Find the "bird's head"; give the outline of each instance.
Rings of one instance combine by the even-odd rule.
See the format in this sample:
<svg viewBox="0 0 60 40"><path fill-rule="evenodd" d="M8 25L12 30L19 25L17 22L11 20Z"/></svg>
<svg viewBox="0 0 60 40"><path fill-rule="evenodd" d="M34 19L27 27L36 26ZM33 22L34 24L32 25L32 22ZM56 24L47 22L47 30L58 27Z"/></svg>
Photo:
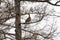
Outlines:
<svg viewBox="0 0 60 40"><path fill-rule="evenodd" d="M28 14L30 18L30 14L28 12Z"/></svg>

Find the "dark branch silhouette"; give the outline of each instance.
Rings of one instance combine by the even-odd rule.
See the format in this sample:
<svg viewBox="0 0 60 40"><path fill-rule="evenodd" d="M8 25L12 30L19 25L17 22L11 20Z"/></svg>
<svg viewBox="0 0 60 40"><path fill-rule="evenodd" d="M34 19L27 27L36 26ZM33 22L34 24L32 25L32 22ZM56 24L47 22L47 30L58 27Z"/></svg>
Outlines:
<svg viewBox="0 0 60 40"><path fill-rule="evenodd" d="M58 5L56 4L60 1L58 1L54 4L49 1L51 0L20 0L22 1L26 1L37 2L46 2L54 6L60 6L60 5Z"/></svg>

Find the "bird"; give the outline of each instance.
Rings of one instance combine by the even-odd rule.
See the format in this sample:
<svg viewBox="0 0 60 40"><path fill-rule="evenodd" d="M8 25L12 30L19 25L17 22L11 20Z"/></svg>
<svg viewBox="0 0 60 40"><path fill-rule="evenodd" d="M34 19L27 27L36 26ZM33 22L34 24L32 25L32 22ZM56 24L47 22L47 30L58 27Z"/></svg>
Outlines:
<svg viewBox="0 0 60 40"><path fill-rule="evenodd" d="M31 20L30 14L27 14L30 16L26 19L25 23L29 23Z"/></svg>
<svg viewBox="0 0 60 40"><path fill-rule="evenodd" d="M30 14L28 14L29 16L25 21L25 23L28 23L32 20L31 19ZM25 27L23 28L26 28L27 24L25 24Z"/></svg>

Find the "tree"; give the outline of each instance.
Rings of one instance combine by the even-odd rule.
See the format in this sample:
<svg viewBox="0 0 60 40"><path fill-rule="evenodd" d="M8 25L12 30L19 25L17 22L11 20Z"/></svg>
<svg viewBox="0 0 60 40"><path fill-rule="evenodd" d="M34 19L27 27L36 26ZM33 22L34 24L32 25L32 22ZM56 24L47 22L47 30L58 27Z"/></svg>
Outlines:
<svg viewBox="0 0 60 40"><path fill-rule="evenodd" d="M15 11L16 11L15 14L16 14L15 26L16 26L16 29L15 32L16 32L15 38L16 37L16 40L21 40L21 13L20 13L20 0L15 0L15 5L17 5L17 6L15 6ZM18 5L17 4L18 4Z"/></svg>
<svg viewBox="0 0 60 40"><path fill-rule="evenodd" d="M13 7L10 2L6 2L5 0L4 3L6 3L3 7L1 7L3 10L1 11L1 13L0 13L0 29L1 31L0 31L0 34L3 34L1 35L3 37L1 38L3 40L5 39L7 40L7 38L11 40L40 40L41 39L41 40L45 40L46 39L46 40L53 40L54 37L57 36L59 33L55 33L57 30L55 27L53 27L53 25L49 25L48 26L46 25L42 29L39 29L38 31L36 27L40 27L40 24L41 24L42 20L46 20L46 18L47 16L56 16L56 17L60 17L60 16L57 15L51 15L51 14L49 14L49 13L52 13L54 11L52 10L52 12L51 12L51 10L50 11L46 11L47 10L47 7L48 5L45 4L45 3L40 4L38 6L35 6L34 8L31 7L31 8L26 10L26 8L27 6L22 6L22 5L20 5L20 0L14 0L15 4ZM34 18L32 19L32 16L31 16L31 21L29 23L26 23L21 21L22 18L25 21L25 18L27 18L25 17L28 13L32 15L34 15ZM11 18L14 18L17 19L15 20L15 23L14 22L15 26L12 23L9 24L7 21L10 20ZM16 34L13 34L13 33L9 33L10 30L13 28L17 29L15 31ZM22 33L26 32L26 35L24 37L22 37ZM47 30L45 30L47 26L48 27L49 26L49 28L47 28L48 29L48 33ZM9 7L6 7L6 4L10 5ZM26 28L24 29L25 25L27 25ZM36 26L37 24L39 24L39 26ZM21 7L22 6L22 10L20 9ZM28 4L28 2L26 2ZM31 2L29 2L30 4ZM6 8L7 10L5 10ZM35 27L36 29L34 29ZM47 12L48 12L48 15ZM8 35L8 36L5 36ZM46 5L44 6L44 5ZM10 6L12 6L10 7ZM10 11L10 10L12 10ZM35 24L33 25L33 24ZM33 28L31 29L31 28ZM22 33L21 32L22 31ZM34 3L34 2L33 3ZM8 3L9 3L9 4ZM13 4L14 4L14 3ZM23 3L22 3L23 4ZM24 4L25 4L25 3ZM56 3L57 4L57 3ZM54 4L55 5L55 4ZM45 19L44 18L45 18ZM13 21L13 20L12 20ZM7 22L7 23L6 22ZM44 22L45 23L45 22ZM54 24L54 23L53 23ZM31 24L32 24L32 25ZM42 26L41 26L42 27ZM52 27L53 27L53 28ZM28 35L27 35L28 34Z"/></svg>

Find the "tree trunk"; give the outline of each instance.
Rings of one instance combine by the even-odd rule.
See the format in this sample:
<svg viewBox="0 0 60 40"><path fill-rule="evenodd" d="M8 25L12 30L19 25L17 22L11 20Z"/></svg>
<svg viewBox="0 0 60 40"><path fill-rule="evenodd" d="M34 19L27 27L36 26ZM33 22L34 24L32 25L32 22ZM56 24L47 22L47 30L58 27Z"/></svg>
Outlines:
<svg viewBox="0 0 60 40"><path fill-rule="evenodd" d="M20 25L21 21L21 17L20 8L20 0L15 0L15 12L16 16L15 25L16 29L15 30L16 33L15 34L16 40L21 40L21 23ZM17 6L16 7L16 5L17 5Z"/></svg>

